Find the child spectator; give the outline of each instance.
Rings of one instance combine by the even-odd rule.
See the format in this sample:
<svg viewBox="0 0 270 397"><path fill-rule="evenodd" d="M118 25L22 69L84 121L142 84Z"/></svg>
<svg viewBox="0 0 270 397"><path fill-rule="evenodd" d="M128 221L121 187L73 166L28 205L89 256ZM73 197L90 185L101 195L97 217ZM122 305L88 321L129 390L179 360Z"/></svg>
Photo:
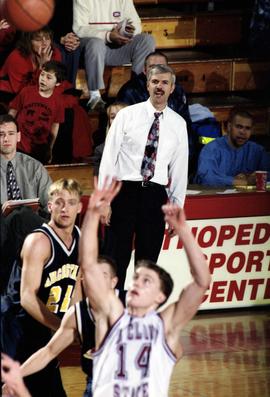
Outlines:
<svg viewBox="0 0 270 397"><path fill-rule="evenodd" d="M94 175L98 176L100 163L101 161L102 156L105 144L105 139L108 131L116 115L119 111L120 110L125 107L128 106L126 103L120 102L115 102L108 106L107 111L107 113L108 121L104 138L102 143L95 147L94 154L92 158L92 161L94 169Z"/></svg>
<svg viewBox="0 0 270 397"><path fill-rule="evenodd" d="M51 162L52 158L52 149L58 133L59 123L64 122L64 111L59 94L55 92L55 87L60 85L65 78L65 69L64 65L56 61L49 61L43 65L38 82L38 86L30 86L23 88L10 104L10 108L9 113L15 117L17 116L17 120L21 134L21 141L18 146L19 150L30 155L45 164Z"/></svg>
<svg viewBox="0 0 270 397"><path fill-rule="evenodd" d="M45 63L51 60L62 61L60 49L53 47L53 33L48 27L44 27L36 32L22 32L15 49L9 55L0 71L0 85L1 97L3 97L6 93L7 101L16 94L24 87L30 84L35 84L37 83L40 70Z"/></svg>

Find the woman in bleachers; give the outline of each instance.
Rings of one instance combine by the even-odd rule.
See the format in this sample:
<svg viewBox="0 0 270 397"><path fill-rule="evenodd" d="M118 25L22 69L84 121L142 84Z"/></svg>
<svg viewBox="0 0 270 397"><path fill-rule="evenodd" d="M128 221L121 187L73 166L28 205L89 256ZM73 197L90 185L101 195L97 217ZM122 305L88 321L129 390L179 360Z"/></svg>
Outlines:
<svg viewBox="0 0 270 397"><path fill-rule="evenodd" d="M1 96L6 95L7 101L20 91L24 86L31 84L36 84L38 79L39 73L42 66L45 62L52 60L61 61L62 59L60 50L53 45L53 33L48 27L44 27L36 32L22 32L14 50L9 55L0 71L0 86Z"/></svg>

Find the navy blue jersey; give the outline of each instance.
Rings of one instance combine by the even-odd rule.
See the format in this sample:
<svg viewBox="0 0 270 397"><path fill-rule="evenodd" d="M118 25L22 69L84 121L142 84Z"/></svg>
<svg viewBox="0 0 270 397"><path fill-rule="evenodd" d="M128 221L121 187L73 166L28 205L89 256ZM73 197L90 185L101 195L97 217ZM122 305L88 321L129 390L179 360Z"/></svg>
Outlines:
<svg viewBox="0 0 270 397"><path fill-rule="evenodd" d="M14 358L24 361L30 355L44 345L50 340L51 334L50 330L27 313L20 303L20 296L21 274L22 266L21 259L17 259L14 263L7 288L7 293L1 298L1 344L2 350ZM45 304L50 311L62 318L68 308L72 294L74 290L77 275L79 270L78 261L78 249L80 230L75 226L73 233L73 241L71 247L68 249L60 238L49 225L45 224L32 232L42 232L49 238L51 245L51 255L44 267L38 294L39 299Z"/></svg>
<svg viewBox="0 0 270 397"><path fill-rule="evenodd" d="M49 238L51 246L51 255L49 259L45 264L43 270L40 286L37 294L39 298L47 307L53 313L62 318L69 306L70 301L75 285L79 269L78 262L78 247L80 232L77 226L74 227L73 234L73 241L69 250L61 239L49 225L44 224L39 228L34 230L33 233L42 232ZM22 265L20 257L14 263L7 289L7 295L15 313L22 313L22 309L20 305L20 294L21 272Z"/></svg>
<svg viewBox="0 0 270 397"><path fill-rule="evenodd" d="M24 310L20 304L20 296L21 274L22 265L21 260L16 260L13 266L8 285L6 294L1 300L1 349L12 357L23 363L29 356L48 343L51 337L51 330L33 318ZM78 260L79 229L75 226L73 230L73 240L70 248L67 248L65 244L50 226L43 224L42 226L32 232L34 233L39 232L43 233L48 237L51 247L51 254L49 259L44 265L39 289L37 293L40 300L46 305L48 309L59 317L63 317L68 308L75 285L79 269ZM33 397L49 396L54 397L67 397L62 385L57 359L55 359L42 370L26 378L25 382L30 392Z"/></svg>
<svg viewBox="0 0 270 397"><path fill-rule="evenodd" d="M77 226L74 227L73 234L73 241L71 246L69 249L61 239L49 225L45 224L33 232L42 232L49 238L51 245L51 255L43 269L42 277L38 293L38 297L45 303L48 309L59 317L63 317L69 306L71 298L75 285L79 269L78 260L78 245L80 232Z"/></svg>
<svg viewBox="0 0 270 397"><path fill-rule="evenodd" d="M75 304L75 313L77 329L79 336L81 347L81 366L83 370L87 375L91 375L92 371L92 361L91 357L90 352L95 346L95 325L94 318L90 309L88 300L87 298Z"/></svg>

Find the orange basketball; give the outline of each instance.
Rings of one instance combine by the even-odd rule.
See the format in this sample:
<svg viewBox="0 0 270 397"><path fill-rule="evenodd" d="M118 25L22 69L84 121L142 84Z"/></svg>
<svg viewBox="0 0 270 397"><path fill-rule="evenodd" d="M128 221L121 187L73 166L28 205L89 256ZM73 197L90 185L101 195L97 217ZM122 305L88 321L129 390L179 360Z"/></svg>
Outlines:
<svg viewBox="0 0 270 397"><path fill-rule="evenodd" d="M26 31L34 31L38 30L47 24L50 20L53 15L54 9L54 0L0 0L1 4L1 13L4 18L12 25L19 30Z"/></svg>

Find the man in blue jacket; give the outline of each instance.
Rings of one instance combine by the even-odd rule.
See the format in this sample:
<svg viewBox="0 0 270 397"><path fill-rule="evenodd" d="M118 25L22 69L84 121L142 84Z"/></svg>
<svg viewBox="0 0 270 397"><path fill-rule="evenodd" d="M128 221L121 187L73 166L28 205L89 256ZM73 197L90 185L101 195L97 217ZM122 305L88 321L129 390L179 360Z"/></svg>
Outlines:
<svg viewBox="0 0 270 397"><path fill-rule="evenodd" d="M246 186L251 184L255 184L255 171L258 170L270 171L270 154L261 146L249 140L251 136L253 123L253 118L251 114L244 109L234 108L231 112L228 122L228 135L216 139L208 144L201 150L198 163L198 167L194 182L199 184L213 186Z"/></svg>

